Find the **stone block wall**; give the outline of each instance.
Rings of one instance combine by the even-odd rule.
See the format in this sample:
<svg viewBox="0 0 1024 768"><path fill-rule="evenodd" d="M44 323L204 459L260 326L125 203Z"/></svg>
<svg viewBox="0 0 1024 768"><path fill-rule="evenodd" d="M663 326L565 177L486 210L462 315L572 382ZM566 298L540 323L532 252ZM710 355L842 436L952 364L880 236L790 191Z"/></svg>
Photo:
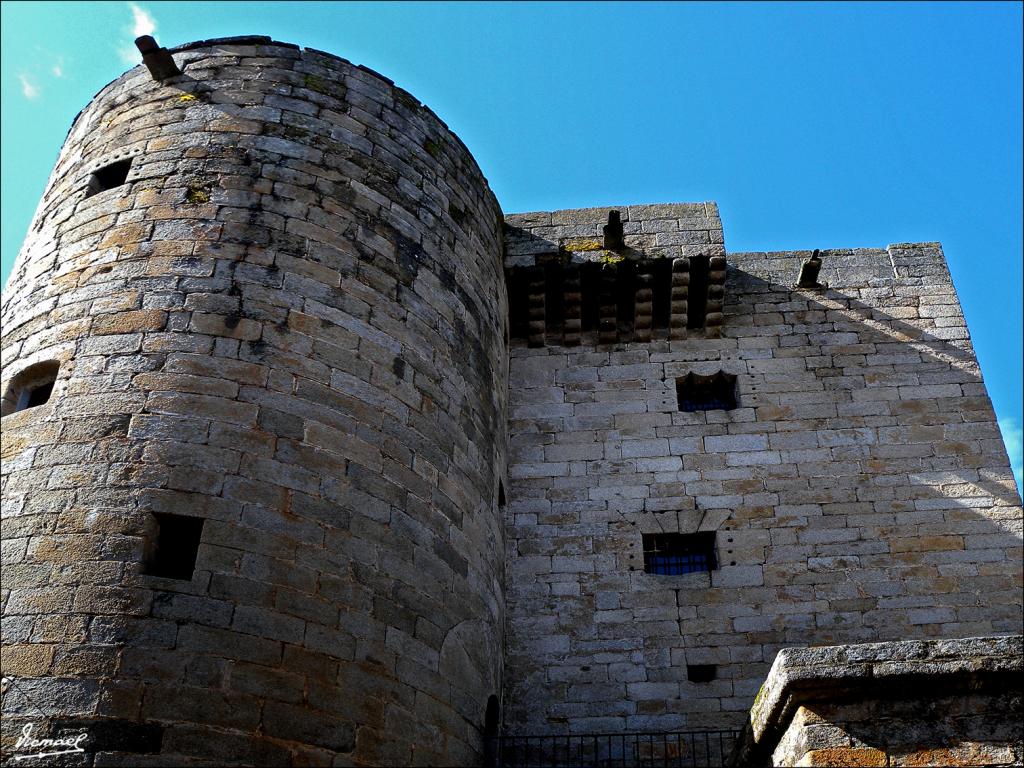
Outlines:
<svg viewBox="0 0 1024 768"><path fill-rule="evenodd" d="M512 214L506 216L505 245L505 262L507 267L524 267L542 263L545 257L558 253L582 255L597 254L603 250L603 228L611 211L620 210L624 236L630 249L647 257L668 259L696 255L725 255L723 228L716 202L640 205Z"/></svg>
<svg viewBox="0 0 1024 768"><path fill-rule="evenodd" d="M505 685L506 729L515 734L686 730L739 727L780 647L1019 632L1021 624L1021 504L941 249L935 242L869 249L823 251L822 288L795 288L807 252L729 253L721 337L671 340L656 328L650 342L632 342L627 322L612 345L584 333L576 346L564 346L559 329L549 327L543 347L516 338L511 353L508 627ZM718 569L674 577L644 572L643 533L715 531ZM523 259L566 259L571 248L547 234L546 221L588 219L586 234L600 233L608 209L510 217L516 243L528 242L536 225L546 243L533 254L508 253L509 270L524 266ZM737 376L738 408L682 413L677 402L676 378L722 372ZM685 231L692 206L662 206L634 218L634 207L621 207L627 258L648 257L644 231ZM688 680L687 665L715 665L713 681Z"/></svg>
<svg viewBox="0 0 1024 768"><path fill-rule="evenodd" d="M730 761L733 766L1019 766L1024 765L1024 708L1021 695L1024 655L1021 636L934 641L911 641L831 647L786 649L778 655L751 711L749 721Z"/></svg>
<svg viewBox="0 0 1024 768"><path fill-rule="evenodd" d="M58 361L57 383L47 404L10 414L17 393L6 399L3 422L3 594L4 754L27 722L86 729L88 758L106 764L469 764L479 759L486 699L498 692L501 670L504 549L497 500L506 451L506 365L500 209L469 152L432 112L384 77L327 54L259 38L199 42L173 51L183 75L160 83L138 66L102 90L71 128L2 302L4 392L37 362ZM142 572L157 533L155 514L200 518L203 526L192 578L163 578ZM93 173L125 159L132 163L124 184L97 193Z"/></svg>

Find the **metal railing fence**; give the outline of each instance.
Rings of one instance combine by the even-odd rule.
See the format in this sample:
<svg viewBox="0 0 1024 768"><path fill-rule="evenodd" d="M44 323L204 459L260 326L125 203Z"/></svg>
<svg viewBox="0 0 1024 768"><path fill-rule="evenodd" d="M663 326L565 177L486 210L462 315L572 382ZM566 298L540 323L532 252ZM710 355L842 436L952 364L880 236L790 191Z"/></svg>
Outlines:
<svg viewBox="0 0 1024 768"><path fill-rule="evenodd" d="M489 740L486 768L724 768L740 732L736 730L656 733L583 734L531 736L496 736Z"/></svg>

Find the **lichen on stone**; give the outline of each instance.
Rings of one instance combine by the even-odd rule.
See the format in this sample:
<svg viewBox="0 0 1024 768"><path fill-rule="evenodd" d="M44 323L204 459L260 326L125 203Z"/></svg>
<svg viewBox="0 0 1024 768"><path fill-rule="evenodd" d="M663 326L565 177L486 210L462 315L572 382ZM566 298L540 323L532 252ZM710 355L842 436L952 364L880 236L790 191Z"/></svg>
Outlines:
<svg viewBox="0 0 1024 768"><path fill-rule="evenodd" d="M210 194L208 190L199 186L190 185L187 190L186 195L186 201L191 204L202 204L210 202Z"/></svg>
<svg viewBox="0 0 1024 768"><path fill-rule="evenodd" d="M589 238L575 238L566 240L561 245L561 249L565 251L577 252L586 251L592 251L603 250L603 244L600 240Z"/></svg>

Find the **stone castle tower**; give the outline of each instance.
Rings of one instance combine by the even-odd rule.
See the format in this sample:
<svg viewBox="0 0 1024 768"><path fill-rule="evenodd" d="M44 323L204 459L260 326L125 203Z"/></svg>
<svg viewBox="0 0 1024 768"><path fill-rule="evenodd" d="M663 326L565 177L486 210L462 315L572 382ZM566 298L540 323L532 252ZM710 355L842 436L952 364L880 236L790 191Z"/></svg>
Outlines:
<svg viewBox="0 0 1024 768"><path fill-rule="evenodd" d="M88 751L69 757L90 765L474 765L484 758L486 735L725 731L741 727L777 652L785 647L1010 635L1021 630L1021 506L941 249L934 243L808 253L728 253L714 203L635 206L505 216L467 148L430 110L383 76L323 52L254 37L197 42L167 51L140 37L145 62L104 88L74 121L3 299L3 585L4 764L22 734L88 733Z"/></svg>

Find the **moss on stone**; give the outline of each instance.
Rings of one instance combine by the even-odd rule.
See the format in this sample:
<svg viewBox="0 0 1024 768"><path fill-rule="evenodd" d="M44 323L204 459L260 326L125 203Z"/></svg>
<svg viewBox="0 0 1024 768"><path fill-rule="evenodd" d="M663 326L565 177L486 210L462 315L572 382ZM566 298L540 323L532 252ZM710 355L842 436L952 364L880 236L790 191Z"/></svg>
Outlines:
<svg viewBox="0 0 1024 768"><path fill-rule="evenodd" d="M204 204L210 202L210 194L208 190L202 187L196 186L189 186L186 195L186 201L191 204Z"/></svg>
<svg viewBox="0 0 1024 768"><path fill-rule="evenodd" d="M304 77L304 84L306 88L322 94L329 95L329 84L324 78L311 74L306 74Z"/></svg>
<svg viewBox="0 0 1024 768"><path fill-rule="evenodd" d="M310 132L303 128L296 126L285 126L283 133L285 138L294 139L300 139L308 137Z"/></svg>
<svg viewBox="0 0 1024 768"><path fill-rule="evenodd" d="M435 159L440 159L442 152L442 147L440 143L428 138L424 141L423 148Z"/></svg>
<svg viewBox="0 0 1024 768"><path fill-rule="evenodd" d="M415 112L422 108L418 100L400 89L395 89L395 98L396 102L410 110Z"/></svg>

